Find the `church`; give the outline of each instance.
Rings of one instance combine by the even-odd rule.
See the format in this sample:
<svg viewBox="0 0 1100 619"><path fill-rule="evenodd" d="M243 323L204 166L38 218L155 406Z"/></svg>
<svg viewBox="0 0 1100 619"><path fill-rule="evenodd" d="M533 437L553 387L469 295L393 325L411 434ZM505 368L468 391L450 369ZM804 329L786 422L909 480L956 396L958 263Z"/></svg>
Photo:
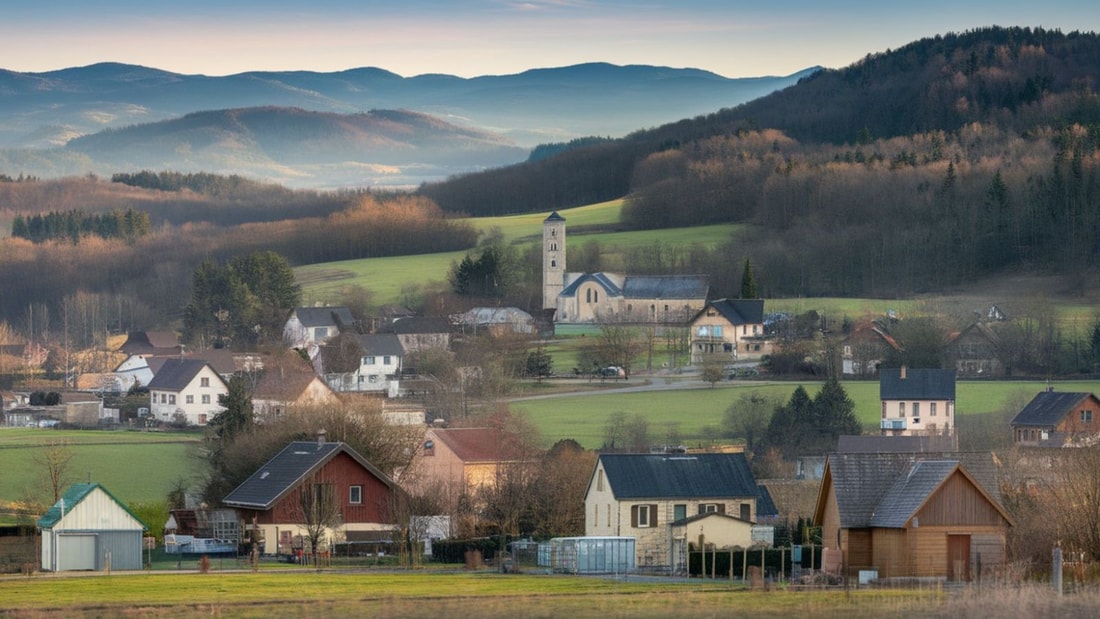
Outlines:
<svg viewBox="0 0 1100 619"><path fill-rule="evenodd" d="M566 262L566 219L554 211L543 221L543 308L554 311L554 323L560 324L628 323L643 324L685 324L705 306L709 292L709 281L706 275L642 276L607 272L589 273L568 272Z"/></svg>

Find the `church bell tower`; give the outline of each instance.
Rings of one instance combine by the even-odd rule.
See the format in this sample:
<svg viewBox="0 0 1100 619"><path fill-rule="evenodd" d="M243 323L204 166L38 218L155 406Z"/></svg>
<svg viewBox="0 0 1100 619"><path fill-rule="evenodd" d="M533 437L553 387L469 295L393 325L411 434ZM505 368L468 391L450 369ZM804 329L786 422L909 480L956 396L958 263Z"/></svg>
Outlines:
<svg viewBox="0 0 1100 619"><path fill-rule="evenodd" d="M543 309L556 309L558 297L563 290L566 270L566 220L555 211L543 221L542 247L543 263Z"/></svg>

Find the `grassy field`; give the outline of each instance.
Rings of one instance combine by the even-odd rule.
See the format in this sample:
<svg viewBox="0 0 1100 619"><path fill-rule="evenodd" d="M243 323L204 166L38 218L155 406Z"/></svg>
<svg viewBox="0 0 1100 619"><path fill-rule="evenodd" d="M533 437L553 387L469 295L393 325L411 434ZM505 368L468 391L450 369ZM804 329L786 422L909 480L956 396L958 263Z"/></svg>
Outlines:
<svg viewBox="0 0 1100 619"><path fill-rule="evenodd" d="M139 503L163 500L178 478L191 478L194 465L189 456L190 449L197 444L198 434L110 431L64 431L28 428L0 428L0 504L23 501L27 496L43 492L42 467L34 462L50 444L61 443L71 448L73 456L69 466L70 482L90 480L101 483L125 503Z"/></svg>
<svg viewBox="0 0 1100 619"><path fill-rule="evenodd" d="M338 301L342 287L358 285L371 291L375 303L401 303L404 299L404 292L411 286L429 287L445 284L450 266L464 256L465 251L433 254L352 260L301 266L295 269L297 280L303 287L303 300L307 303ZM692 228L627 232L595 232L588 235L582 231L570 232L570 245L582 244L589 239L597 239L609 264L622 262L621 251L630 248L650 245L656 242L683 247L693 243L711 245L728 240L737 227L733 225L714 225ZM522 247L539 240L546 213L470 219L481 232L498 229L506 242L517 244ZM571 227L600 226L618 223L622 200L608 202L559 211Z"/></svg>
<svg viewBox="0 0 1100 619"><path fill-rule="evenodd" d="M18 577L0 580L0 613L17 616L46 617L156 616L163 617L223 616L263 618L313 616L426 617L573 617L577 618L638 617L728 617L734 608L739 616L780 617L802 616L860 618L890 616L952 617L1023 616L1087 616L1098 601L1094 591L1057 597L1047 588L1025 586L945 591L940 589L796 591L780 588L752 592L737 584L699 579L685 582L656 579L630 581L614 578L537 575L504 575L486 572L344 573L316 572L173 574L134 574Z"/></svg>
<svg viewBox="0 0 1100 619"><path fill-rule="evenodd" d="M602 442L606 424L614 413L639 414L648 421L650 434L656 442L664 441L673 429L685 443L711 442L719 435L725 410L743 395L755 393L786 402L797 385L802 384L813 397L820 387L818 382L793 383L789 382L735 381L720 383L713 388L620 392L610 389L554 398L517 400L511 404L512 409L526 415L535 423L547 444L562 438L573 438L589 449L599 447ZM976 382L960 381L957 387L956 414L961 416L995 412L1010 404L1027 401L1047 385L1042 382ZM874 381L850 381L842 384L855 405L857 416L866 429L877 428L881 413L878 382ZM1054 384L1059 391L1098 392L1100 381L1081 382L1067 381ZM662 383L667 379L655 377L651 382ZM636 376L629 382L644 381L643 377ZM625 383L615 383L614 387L627 387Z"/></svg>

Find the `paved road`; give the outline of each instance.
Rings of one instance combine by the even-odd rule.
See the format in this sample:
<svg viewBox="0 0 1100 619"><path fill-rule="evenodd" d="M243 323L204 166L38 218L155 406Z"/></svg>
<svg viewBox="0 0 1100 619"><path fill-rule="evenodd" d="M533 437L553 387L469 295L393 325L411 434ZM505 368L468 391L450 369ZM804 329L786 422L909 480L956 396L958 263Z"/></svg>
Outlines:
<svg viewBox="0 0 1100 619"><path fill-rule="evenodd" d="M675 378L660 376L643 376L635 375L627 380L602 381L598 379L548 379L559 385L569 385L602 386L599 390L587 389L513 398L508 401L516 402L521 401L605 394L712 388L711 383L693 377L680 375ZM774 383L761 381L721 381L714 387L757 387ZM606 386L610 381L615 386Z"/></svg>

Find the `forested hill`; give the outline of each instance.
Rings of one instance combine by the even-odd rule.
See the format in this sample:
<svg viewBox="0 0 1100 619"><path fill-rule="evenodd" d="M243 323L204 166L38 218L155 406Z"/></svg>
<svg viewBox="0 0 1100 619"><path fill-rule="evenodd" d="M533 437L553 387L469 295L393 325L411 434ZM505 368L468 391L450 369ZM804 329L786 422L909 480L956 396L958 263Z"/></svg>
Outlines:
<svg viewBox="0 0 1100 619"><path fill-rule="evenodd" d="M868 145L874 140L938 131L952 134L975 122L1020 135L1035 131L1056 130L1076 123L1086 127L1100 124L1100 103L1096 96L1096 80L1100 73L1100 35L1031 28L991 27L919 40L899 49L873 54L847 68L819 71L793 86L733 108L636 133L617 141L568 150L555 157L424 185L420 191L434 199L445 210L481 215L550 210L621 197L631 192L637 164L654 152L672 149L688 150L697 141L747 130L774 128L803 144Z"/></svg>

